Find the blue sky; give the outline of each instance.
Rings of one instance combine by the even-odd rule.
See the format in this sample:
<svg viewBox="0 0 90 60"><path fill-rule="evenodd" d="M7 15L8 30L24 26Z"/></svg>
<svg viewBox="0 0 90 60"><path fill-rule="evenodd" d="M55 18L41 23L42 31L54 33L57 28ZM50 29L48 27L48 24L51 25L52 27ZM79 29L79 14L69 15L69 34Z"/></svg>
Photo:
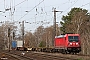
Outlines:
<svg viewBox="0 0 90 60"><path fill-rule="evenodd" d="M59 11L63 11L62 13L58 12L57 13L57 22L60 22L61 20L61 18L62 16L67 14L71 9L71 8L76 7L80 7L86 9L90 12L90 0L0 0L0 11L3 11L1 12L0 13L0 21L8 21L6 20L11 21L15 21L22 22L23 20L27 22L28 22L30 23L25 23L25 30L31 31L29 30L34 31L38 26L42 25L46 27L51 26L49 25L53 25L53 8L57 8L55 9ZM5 13L5 9L9 9L11 6L11 11L6 11ZM19 25L18 23L17 25ZM11 15L12 14L14 15Z"/></svg>

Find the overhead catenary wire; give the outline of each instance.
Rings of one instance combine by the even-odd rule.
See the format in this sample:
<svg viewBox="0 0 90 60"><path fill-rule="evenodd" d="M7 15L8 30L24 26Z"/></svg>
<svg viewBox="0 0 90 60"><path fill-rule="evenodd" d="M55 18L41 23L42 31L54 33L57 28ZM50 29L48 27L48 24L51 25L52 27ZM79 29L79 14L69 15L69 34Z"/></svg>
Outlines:
<svg viewBox="0 0 90 60"><path fill-rule="evenodd" d="M66 12L66 10L68 10L70 8L74 5L75 5L75 3L79 0L75 1L74 0L74 4L72 4L69 8L65 10L64 12ZM37 8L36 9L37 11Z"/></svg>
<svg viewBox="0 0 90 60"><path fill-rule="evenodd" d="M19 3L14 5L15 7L25 2L25 1L27 1L27 0L24 0L21 2L20 3L18 2ZM51 20L51 17L49 16L50 18L47 17L48 15L46 15L43 18L46 17L45 19L48 20L49 19ZM48 6L44 6L44 8L42 7L42 8L40 7L42 9L43 8L43 11L45 11L45 9L44 8L48 7ZM71 8L71 6L62 13L67 12L67 10ZM82 7L88 5L89 3L85 4L81 6ZM50 12L46 12L46 14L49 14ZM19 18L22 17L24 14L22 14L22 16L19 17ZM28 14L28 12L25 12L26 14ZM58 15L61 16L61 14ZM39 19L41 15L39 16ZM66 2L65 4L69 1ZM71 5L73 5L72 3ZM31 8L33 8L32 6ZM61 4L60 5L61 6ZM35 8L36 8L37 6ZM29 8L27 7L27 8ZM52 16L54 16L52 15ZM26 17L24 16L24 17ZM58 18L58 16L57 17ZM29 18L31 18L29 17ZM6 1L6 0L5 0ZM16 1L16 0L15 1ZM72 1L72 0L71 0ZM76 0L75 0L76 1ZM64 3L63 3L64 4ZM36 5L36 4L35 4ZM54 6L55 6L55 5ZM39 8L39 7L38 8ZM20 9L20 8L19 8ZM22 10L23 10L23 9ZM17 10L18 11L18 10ZM41 11L42 12L42 11ZM4 15L3 15L4 16ZM22 18L21 18L22 19ZM27 19L27 18L26 19Z"/></svg>
<svg viewBox="0 0 90 60"><path fill-rule="evenodd" d="M39 5L45 0L42 1L30 10L24 15L19 19L19 20L26 16L26 15Z"/></svg>
<svg viewBox="0 0 90 60"><path fill-rule="evenodd" d="M41 8L42 12L44 9L42 10L42 6ZM44 4L44 8L46 7ZM37 9L36 7L36 11L37 13ZM64 4L67 2L63 3ZM75 1L74 0L74 2L75 2ZM47 15L47 14L46 13L46 15Z"/></svg>
<svg viewBox="0 0 90 60"><path fill-rule="evenodd" d="M24 0L24 1L20 3L20 4L24 2L25 1L27 0ZM68 10L70 8L69 6ZM67 9L64 11L65 12ZM19 5L18 3L17 5ZM86 3L85 5L87 5ZM83 4L82 6L84 6ZM77 1L78 1L79 0L77 0ZM88 4L89 4L89 3L88 2ZM73 5L72 4L72 6L73 6ZM26 12L26 14L27 14L27 13Z"/></svg>
<svg viewBox="0 0 90 60"><path fill-rule="evenodd" d="M74 3L74 4L64 11L62 12L64 13L66 11L78 2L78 0ZM85 4L84 4L79 7L83 7L89 4L90 4L90 2ZM61 16L56 17L59 18Z"/></svg>
<svg viewBox="0 0 90 60"><path fill-rule="evenodd" d="M72 4L72 5L62 12L63 13L64 13L68 10L79 1L77 0ZM59 18L61 16L56 17Z"/></svg>
<svg viewBox="0 0 90 60"><path fill-rule="evenodd" d="M21 2L16 5L15 6L15 7L25 2L26 1L28 0L25 0Z"/></svg>
<svg viewBox="0 0 90 60"><path fill-rule="evenodd" d="M43 1L44 7L45 8L40 7L41 9L41 13L44 12L46 7L51 7L49 6L45 6L44 2ZM47 15L43 16L45 17L44 21L45 20L49 20L47 19L46 18L46 16L48 16L47 13L48 12L43 13ZM62 3L63 4L69 3L67 2L69 1ZM39 13L37 10L39 9L36 8L36 12L38 12L39 15ZM51 21L52 19L53 18L48 19ZM49 14L51 12L50 10ZM28 20L27 18L26 20ZM59 3L59 5L60 5L60 4ZM38 8L39 8L39 7L38 6ZM36 15L37 15L38 14L36 14ZM50 15L51 17L51 14ZM41 15L40 14L40 16L41 16ZM30 18L29 17L29 19L30 19ZM35 20L36 20L36 19L35 18Z"/></svg>
<svg viewBox="0 0 90 60"><path fill-rule="evenodd" d="M86 5L90 4L90 2L88 3L87 3L79 7L87 6Z"/></svg>
<svg viewBox="0 0 90 60"><path fill-rule="evenodd" d="M5 8L5 0L4 1L4 10Z"/></svg>

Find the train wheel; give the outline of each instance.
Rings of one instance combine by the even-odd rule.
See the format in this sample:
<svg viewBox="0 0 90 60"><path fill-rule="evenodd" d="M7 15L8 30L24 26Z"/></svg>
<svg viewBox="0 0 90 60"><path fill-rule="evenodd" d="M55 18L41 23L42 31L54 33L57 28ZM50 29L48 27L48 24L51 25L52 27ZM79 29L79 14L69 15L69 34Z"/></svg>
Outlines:
<svg viewBox="0 0 90 60"><path fill-rule="evenodd" d="M75 52L70 53L73 55L74 55L78 54Z"/></svg>
<svg viewBox="0 0 90 60"><path fill-rule="evenodd" d="M66 50L63 49L62 52L64 54L66 54Z"/></svg>

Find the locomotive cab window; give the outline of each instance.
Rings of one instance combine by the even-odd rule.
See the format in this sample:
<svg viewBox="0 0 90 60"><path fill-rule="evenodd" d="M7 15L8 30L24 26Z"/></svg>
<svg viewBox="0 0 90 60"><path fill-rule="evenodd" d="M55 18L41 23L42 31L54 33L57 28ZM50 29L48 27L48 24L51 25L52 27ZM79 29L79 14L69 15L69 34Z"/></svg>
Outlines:
<svg viewBox="0 0 90 60"><path fill-rule="evenodd" d="M79 38L78 36L68 36L69 43L70 42L78 42Z"/></svg>

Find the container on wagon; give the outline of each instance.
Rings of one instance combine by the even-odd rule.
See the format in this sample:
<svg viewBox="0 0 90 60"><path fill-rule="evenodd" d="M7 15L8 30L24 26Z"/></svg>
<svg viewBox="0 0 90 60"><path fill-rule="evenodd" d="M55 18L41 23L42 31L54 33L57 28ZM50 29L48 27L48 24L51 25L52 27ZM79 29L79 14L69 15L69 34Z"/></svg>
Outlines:
<svg viewBox="0 0 90 60"><path fill-rule="evenodd" d="M12 49L16 49L17 45L17 42L16 41L12 41L12 47L11 45Z"/></svg>
<svg viewBox="0 0 90 60"><path fill-rule="evenodd" d="M23 41L19 40L18 42L17 40L17 47L23 47Z"/></svg>

